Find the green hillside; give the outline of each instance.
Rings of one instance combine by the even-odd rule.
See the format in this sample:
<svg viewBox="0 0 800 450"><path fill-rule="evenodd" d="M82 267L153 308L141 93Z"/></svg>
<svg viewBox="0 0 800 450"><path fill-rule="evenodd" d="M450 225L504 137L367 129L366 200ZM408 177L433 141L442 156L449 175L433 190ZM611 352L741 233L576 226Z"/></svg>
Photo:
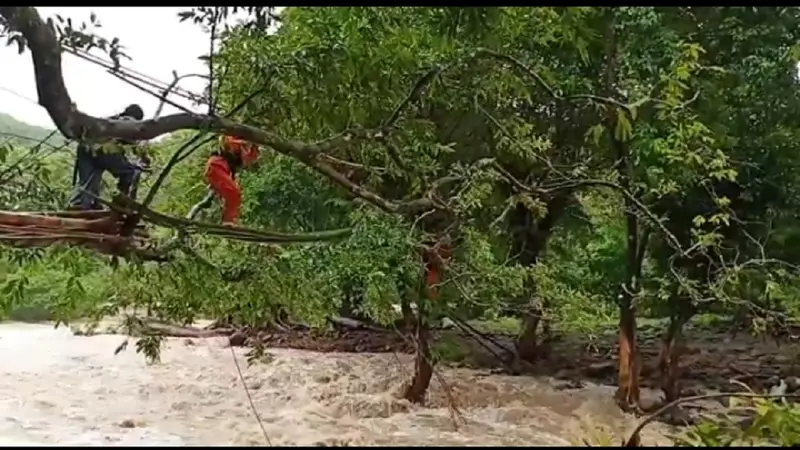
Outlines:
<svg viewBox="0 0 800 450"><path fill-rule="evenodd" d="M53 130L33 125L20 121L8 114L0 113L0 144L5 143L9 143L16 146L22 146L29 147L34 146L44 140L44 146L49 147L54 146L58 147L64 144L65 140L61 134L57 132L51 135Z"/></svg>

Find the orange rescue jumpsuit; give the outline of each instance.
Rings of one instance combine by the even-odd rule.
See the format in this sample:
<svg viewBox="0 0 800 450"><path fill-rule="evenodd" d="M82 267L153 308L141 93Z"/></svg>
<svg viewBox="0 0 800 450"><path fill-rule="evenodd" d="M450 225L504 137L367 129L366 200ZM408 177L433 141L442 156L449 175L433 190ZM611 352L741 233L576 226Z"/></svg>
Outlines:
<svg viewBox="0 0 800 450"><path fill-rule="evenodd" d="M210 187L223 201L223 209L222 220L223 224L235 224L238 220L238 214L242 199L242 194L240 188L235 179L235 175L239 168L252 164L258 157L258 147L246 141L230 136L224 136L222 140L221 151L215 152L206 162L205 177L206 181Z"/></svg>
<svg viewBox="0 0 800 450"><path fill-rule="evenodd" d="M446 263L452 255L452 249L447 243L438 243L434 246L433 251L425 251L423 258L425 266L425 281L430 299L438 299L438 293L437 286L441 281L441 272L444 268L440 266L440 259Z"/></svg>

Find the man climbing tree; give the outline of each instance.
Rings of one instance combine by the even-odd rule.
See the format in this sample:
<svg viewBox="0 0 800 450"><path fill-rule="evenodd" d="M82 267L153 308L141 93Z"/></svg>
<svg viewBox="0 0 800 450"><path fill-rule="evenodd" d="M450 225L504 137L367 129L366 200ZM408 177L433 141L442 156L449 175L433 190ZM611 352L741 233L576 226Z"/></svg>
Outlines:
<svg viewBox="0 0 800 450"><path fill-rule="evenodd" d="M117 187L120 192L135 199L138 182L141 172L148 169L150 164L150 159L143 150L137 147L137 142L119 139L100 145L85 141L80 142L78 146L73 181L74 188L69 200L70 208L86 210L101 209L97 201L99 196L103 173L108 170L117 180ZM110 117L113 120L142 120L143 112L140 106L136 104L131 104L120 114ZM132 147L139 158L139 164L134 164L127 158L125 150Z"/></svg>
<svg viewBox="0 0 800 450"><path fill-rule="evenodd" d="M227 225L234 225L238 220L239 208L241 204L241 190L235 179L238 170L251 166L257 159L259 155L259 150L257 146L243 140L230 136L224 136L221 141L220 149L212 153L206 164L205 177L210 189L223 200L223 207L222 224Z"/></svg>

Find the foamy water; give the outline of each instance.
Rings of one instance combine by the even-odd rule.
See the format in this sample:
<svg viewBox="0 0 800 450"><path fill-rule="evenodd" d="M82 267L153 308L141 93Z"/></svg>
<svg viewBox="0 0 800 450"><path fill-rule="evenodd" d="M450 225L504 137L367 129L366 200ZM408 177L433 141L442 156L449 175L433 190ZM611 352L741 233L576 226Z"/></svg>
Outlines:
<svg viewBox="0 0 800 450"><path fill-rule="evenodd" d="M636 420L621 414L612 401L610 387L595 386L569 391L555 390L550 380L492 375L463 369L445 369L440 372L447 389L435 378L429 394L428 407L418 407L396 397L412 368L409 356L388 354L324 354L294 350L270 350L272 361L247 367L244 348L234 350L271 445L493 445L518 446L579 444L581 436L592 439L612 433L620 439ZM75 336L68 330L45 325L0 323L0 445L89 445L93 446L220 445L266 445L265 438L249 404L226 339L171 339L163 351L161 364L147 365L143 356L135 353L134 346L115 356L114 351L125 338L117 335ZM650 443L670 444L654 429L643 437ZM455 425L449 398L453 398L464 418Z"/></svg>

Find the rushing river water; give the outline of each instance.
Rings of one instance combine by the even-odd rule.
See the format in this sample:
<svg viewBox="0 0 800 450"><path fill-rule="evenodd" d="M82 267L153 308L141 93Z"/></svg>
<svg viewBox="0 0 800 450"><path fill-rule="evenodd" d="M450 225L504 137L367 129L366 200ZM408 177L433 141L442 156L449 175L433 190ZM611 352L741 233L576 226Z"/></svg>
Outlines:
<svg viewBox="0 0 800 450"><path fill-rule="evenodd" d="M247 367L244 349L234 350L271 445L503 445L508 446L577 445L582 437L592 440L614 433L616 442L634 425L634 419L621 414L611 400L611 387L592 386L574 390L556 390L550 380L493 375L464 369L445 369L431 387L428 408L417 407L395 398L412 367L409 356L388 354L325 354L294 350L271 350L272 362ZM162 363L150 366L132 347L114 356L122 335L73 336L69 329L54 329L49 325L2 323L0 333L0 445L91 445L98 446L153 445L266 445L266 439L252 411L226 339L171 339L162 353ZM646 442L668 444L656 428L644 436ZM456 401L463 418L456 428L448 396Z"/></svg>

